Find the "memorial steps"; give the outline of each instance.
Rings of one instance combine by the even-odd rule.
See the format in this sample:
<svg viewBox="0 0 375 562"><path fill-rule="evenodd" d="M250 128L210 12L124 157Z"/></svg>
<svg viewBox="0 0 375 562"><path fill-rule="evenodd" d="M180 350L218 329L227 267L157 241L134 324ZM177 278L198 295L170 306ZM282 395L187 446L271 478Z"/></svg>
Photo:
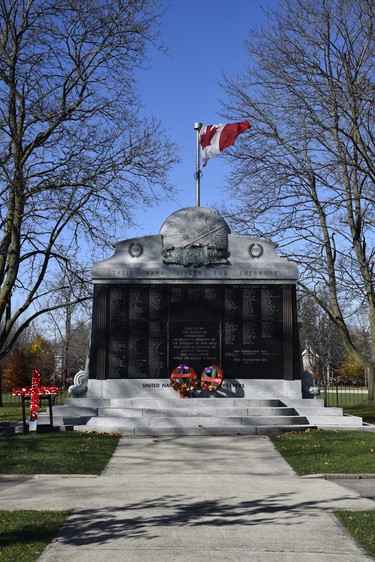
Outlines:
<svg viewBox="0 0 375 562"><path fill-rule="evenodd" d="M341 408L324 408L322 400L292 400L293 404L288 404L276 399L216 399L212 396L208 398L172 399L123 399L104 399L72 398L67 400L64 406L54 406L54 426L82 431L115 432L130 436L172 436L213 434L218 435L269 435L292 431L301 431L318 427L347 429L362 428L362 418L350 416L344 416Z"/></svg>

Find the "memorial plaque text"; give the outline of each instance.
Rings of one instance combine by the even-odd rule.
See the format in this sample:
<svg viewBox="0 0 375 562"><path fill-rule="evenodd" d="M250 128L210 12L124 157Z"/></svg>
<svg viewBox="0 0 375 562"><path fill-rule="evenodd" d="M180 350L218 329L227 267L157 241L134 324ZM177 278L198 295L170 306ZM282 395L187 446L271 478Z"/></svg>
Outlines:
<svg viewBox="0 0 375 562"><path fill-rule="evenodd" d="M294 316L295 312L290 310L292 298L285 299L286 290L290 296L295 287L282 285L236 285L183 284L143 285L117 285L101 288L97 301L96 322L93 345L96 355L92 364L104 369L106 378L168 378L172 370L180 363L190 363L199 374L207 365L220 364L227 378L284 378L286 369L293 361L289 357L292 348L291 341L295 336L291 326L287 330L285 319Z"/></svg>

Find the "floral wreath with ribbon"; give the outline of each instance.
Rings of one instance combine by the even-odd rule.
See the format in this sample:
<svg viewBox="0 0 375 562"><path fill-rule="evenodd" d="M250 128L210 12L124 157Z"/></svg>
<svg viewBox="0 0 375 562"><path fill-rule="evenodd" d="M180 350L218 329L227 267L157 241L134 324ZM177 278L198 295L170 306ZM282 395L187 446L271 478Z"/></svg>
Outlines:
<svg viewBox="0 0 375 562"><path fill-rule="evenodd" d="M197 374L194 369L190 366L186 364L181 364L173 370L170 377L171 386L183 397L187 392L191 392L197 387L198 383L198 378Z"/></svg>
<svg viewBox="0 0 375 562"><path fill-rule="evenodd" d="M216 391L222 385L223 379L223 373L219 366L215 365L211 365L213 366L206 367L203 371L201 375L200 381L200 385L202 389L210 392Z"/></svg>

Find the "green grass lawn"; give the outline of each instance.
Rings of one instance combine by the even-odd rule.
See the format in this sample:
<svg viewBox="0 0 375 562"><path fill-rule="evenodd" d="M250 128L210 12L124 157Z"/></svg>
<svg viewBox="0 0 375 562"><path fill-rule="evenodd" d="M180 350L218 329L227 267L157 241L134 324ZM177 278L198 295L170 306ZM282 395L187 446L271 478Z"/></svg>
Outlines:
<svg viewBox="0 0 375 562"><path fill-rule="evenodd" d="M328 473L357 474L375 474L375 433L362 431L336 431L314 430L301 433L285 434L271 438L276 448L299 475ZM371 555L375 557L375 511L367 511L365 512L334 512L337 517L362 547Z"/></svg>
<svg viewBox="0 0 375 562"><path fill-rule="evenodd" d="M363 394L348 392L336 394L335 390L330 392L327 392L326 397L326 406L331 406L341 408L348 406L354 406L354 405L364 401L367 397L367 393L361 393ZM319 397L324 398L323 394Z"/></svg>
<svg viewBox="0 0 375 562"><path fill-rule="evenodd" d="M375 558L375 511L352 512L346 511L342 511L340 512L335 512L335 515L352 535L361 546L365 548L368 553Z"/></svg>
<svg viewBox="0 0 375 562"><path fill-rule="evenodd" d="M48 433L10 434L0 436L0 449L2 453L0 457L0 474L100 474L107 464L117 446L120 436L116 434L108 434L76 432L52 432Z"/></svg>
<svg viewBox="0 0 375 562"><path fill-rule="evenodd" d="M364 422L368 423L375 424L375 403L366 401L361 403L353 405L347 405L343 406L344 412L348 414L362 417Z"/></svg>
<svg viewBox="0 0 375 562"><path fill-rule="evenodd" d="M0 436L0 448L2 452L0 459L0 474L35 474L39 473L50 474L100 474L107 464L113 453L119 440L120 435L71 432L55 432L51 433L11 434ZM71 511L28 511L0 511L0 562L35 562L61 526Z"/></svg>
<svg viewBox="0 0 375 562"><path fill-rule="evenodd" d="M352 406L364 401L367 399L368 393L366 392L361 393L357 392L347 391L343 391L336 393L336 390L329 390L326 394L326 406L335 407L341 407ZM324 397L323 391L319 397L323 399Z"/></svg>
<svg viewBox="0 0 375 562"><path fill-rule="evenodd" d="M0 429L5 427L12 423L17 422L22 422L22 407L14 406L4 406L0 408ZM45 411L45 407L43 410L41 409L38 411Z"/></svg>
<svg viewBox="0 0 375 562"><path fill-rule="evenodd" d="M375 474L375 432L336 430L338 431L316 430L299 433L289 433L271 437L276 448L299 475L327 473L360 474Z"/></svg>
<svg viewBox="0 0 375 562"><path fill-rule="evenodd" d="M6 511L0 510L0 558L1 562L34 562L38 558L62 525L71 511Z"/></svg>

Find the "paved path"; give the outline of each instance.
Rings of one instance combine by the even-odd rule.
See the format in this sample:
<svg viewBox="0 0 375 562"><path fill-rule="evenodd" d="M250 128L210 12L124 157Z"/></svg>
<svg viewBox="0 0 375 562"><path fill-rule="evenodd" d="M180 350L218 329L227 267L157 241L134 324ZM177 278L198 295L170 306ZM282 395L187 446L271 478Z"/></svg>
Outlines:
<svg viewBox="0 0 375 562"><path fill-rule="evenodd" d="M39 562L154 562L358 562L373 560L359 548L334 517L333 510L375 510L375 502L333 481L322 478L299 478L275 450L269 438L257 436L208 437L123 438L104 473L100 477L40 476L22 480L15 478L12 486L0 486L0 504L2 509L75 509L56 539L39 558Z"/></svg>

